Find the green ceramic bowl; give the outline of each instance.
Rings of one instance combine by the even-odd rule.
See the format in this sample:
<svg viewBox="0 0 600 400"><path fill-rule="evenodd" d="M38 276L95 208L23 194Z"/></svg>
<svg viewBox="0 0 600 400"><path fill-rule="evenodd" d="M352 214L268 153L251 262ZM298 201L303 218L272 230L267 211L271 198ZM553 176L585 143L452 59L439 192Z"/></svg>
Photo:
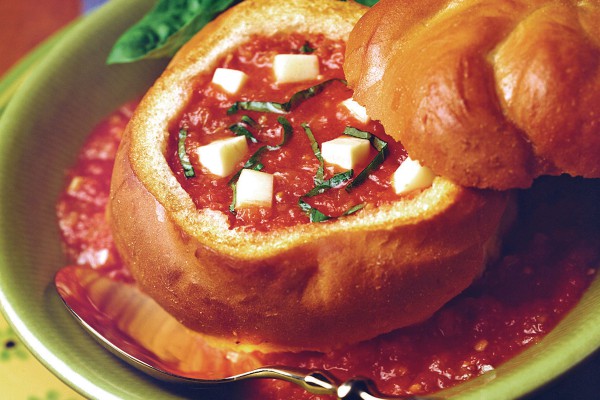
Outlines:
<svg viewBox="0 0 600 400"><path fill-rule="evenodd" d="M233 393L220 390L189 390L160 383L129 367L104 350L80 328L63 306L53 286L53 276L63 263L54 206L63 182L64 172L74 161L78 150L86 135L99 120L123 103L143 93L164 67L164 61L108 66L103 63L115 38L152 6L153 0L114 0L71 28L19 89L0 120L0 269L0 304L6 317L32 352L53 372L83 395L90 398L154 399L231 397ZM503 399L521 396L539 387L573 366L600 346L600 280L597 279L576 308L559 326L540 343L488 374L447 391L445 395L468 399Z"/></svg>

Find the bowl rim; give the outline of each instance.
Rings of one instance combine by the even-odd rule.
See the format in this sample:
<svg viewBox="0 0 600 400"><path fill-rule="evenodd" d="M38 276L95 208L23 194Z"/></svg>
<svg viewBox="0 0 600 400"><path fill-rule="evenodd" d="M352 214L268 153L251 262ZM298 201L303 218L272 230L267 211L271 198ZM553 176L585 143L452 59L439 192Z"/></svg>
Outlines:
<svg viewBox="0 0 600 400"><path fill-rule="evenodd" d="M504 363L496 370L450 389L442 391L438 395L467 399L500 399L518 397L538 389L580 362L600 347L600 307L593 307L600 297L600 278L596 278L576 307L567 314L559 324L535 346L531 346L521 354ZM89 377L83 376L83 372L74 370L67 361L53 353L47 345L47 338L38 337L28 326L28 322L19 315L19 303L15 303L5 281L0 280L0 309L21 340L38 360L68 385L85 396L104 399L125 398L95 384ZM54 63L69 62L61 60L61 54L78 48L82 32L90 32L105 24L109 24L114 16L124 11L148 6L150 0L113 0L69 27L60 37L43 59ZM41 85L48 77L44 68L45 62L37 65L28 78L17 91L0 118L0 153L11 138L5 128L17 118L30 100L30 93L40 90ZM0 249L6 250L10 245L7 240L8 229L0 222ZM0 271L9 270L8 262L0 255ZM0 170L0 183L5 182L4 175L9 172ZM78 329L74 320L69 328ZM159 384L155 381L148 381L151 386ZM141 384L145 378L137 375ZM7 210L0 203L0 210ZM114 357L114 364L120 362ZM56 293L49 295L59 297ZM131 394L131 398L139 398Z"/></svg>

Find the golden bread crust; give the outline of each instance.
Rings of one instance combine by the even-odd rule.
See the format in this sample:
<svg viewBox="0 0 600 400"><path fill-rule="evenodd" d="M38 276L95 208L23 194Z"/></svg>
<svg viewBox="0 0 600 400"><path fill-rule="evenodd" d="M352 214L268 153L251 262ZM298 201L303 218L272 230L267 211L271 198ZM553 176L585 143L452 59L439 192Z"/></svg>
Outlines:
<svg viewBox="0 0 600 400"><path fill-rule="evenodd" d="M600 6L594 2L530 0L508 1L483 0L402 2L382 0L359 21L350 36L344 69L358 101L364 104L372 117L381 120L388 134L402 142L410 154L437 173L463 185L484 188L504 189L529 186L538 175L565 173L587 177L600 177L600 53L599 27Z"/></svg>
<svg viewBox="0 0 600 400"><path fill-rule="evenodd" d="M366 339L424 319L465 288L480 274L488 254L487 244L493 243L507 203L506 194L462 188L443 178L436 178L431 188L386 206L366 209L352 216L325 223L304 224L269 232L252 232L229 228L227 217L220 212L197 208L171 172L164 155L170 121L179 115L191 93L190 79L214 68L217 61L251 34L270 35L279 32L323 33L332 38L344 39L365 9L352 2L247 0L221 16L203 30L182 49L142 101L126 130L115 164L108 213L115 241L122 256L141 288L172 314L190 328L229 344L252 345L263 351L312 349L321 350ZM265 25L265 20L278 22Z"/></svg>

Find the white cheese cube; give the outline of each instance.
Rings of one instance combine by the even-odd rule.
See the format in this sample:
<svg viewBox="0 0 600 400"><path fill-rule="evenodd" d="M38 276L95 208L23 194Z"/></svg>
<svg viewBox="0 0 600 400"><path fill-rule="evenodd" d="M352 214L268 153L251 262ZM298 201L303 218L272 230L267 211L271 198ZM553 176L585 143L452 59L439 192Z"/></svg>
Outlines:
<svg viewBox="0 0 600 400"><path fill-rule="evenodd" d="M350 136L342 136L335 139L322 143L321 148L321 153L324 160L329 163L337 165L345 169L354 169L357 165L362 163L368 158L370 150L370 142L366 139L357 138Z"/></svg>
<svg viewBox="0 0 600 400"><path fill-rule="evenodd" d="M241 89L248 79L248 75L242 71L237 70L233 69L221 68L217 68L214 73L212 80L212 84L213 83L219 86L226 92L230 94L236 94Z"/></svg>
<svg viewBox="0 0 600 400"><path fill-rule="evenodd" d="M341 101L341 103L350 113L356 120L362 123L367 123L370 121L370 117L367 114L365 107L364 107L355 101L351 98Z"/></svg>
<svg viewBox="0 0 600 400"><path fill-rule="evenodd" d="M407 158L404 161L393 174L393 184L396 194L403 194L414 190L427 188L431 185L435 177L435 175L432 170L427 167L421 166L418 161Z"/></svg>
<svg viewBox="0 0 600 400"><path fill-rule="evenodd" d="M316 55L308 54L279 54L274 57L273 69L277 83L288 83L305 81L318 79L317 78L320 72L319 69L319 60Z"/></svg>
<svg viewBox="0 0 600 400"><path fill-rule="evenodd" d="M198 156L200 163L213 174L222 177L228 176L232 173L236 166L244 157L248 151L247 141L245 136L236 136L231 138L216 140L209 144L199 147L195 150Z"/></svg>
<svg viewBox="0 0 600 400"><path fill-rule="evenodd" d="M236 189L236 195L235 208L242 208L255 206L260 207L271 207L272 205L274 176L271 174L249 169L243 169L237 182Z"/></svg>

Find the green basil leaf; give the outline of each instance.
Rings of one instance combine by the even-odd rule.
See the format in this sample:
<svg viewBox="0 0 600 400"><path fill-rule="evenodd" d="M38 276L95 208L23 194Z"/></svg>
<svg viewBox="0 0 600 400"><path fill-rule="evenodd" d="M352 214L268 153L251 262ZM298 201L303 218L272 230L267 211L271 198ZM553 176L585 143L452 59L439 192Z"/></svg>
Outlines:
<svg viewBox="0 0 600 400"><path fill-rule="evenodd" d="M249 116L247 115L243 115L241 118L241 122L245 123L246 124L251 127L255 128L259 127L259 124L253 119Z"/></svg>
<svg viewBox="0 0 600 400"><path fill-rule="evenodd" d="M316 186L304 195L301 197L313 197L320 194L325 192L325 191L339 186L345 182L351 179L353 174L353 170L349 170L344 172L336 174L328 180L323 181L323 182Z"/></svg>
<svg viewBox="0 0 600 400"><path fill-rule="evenodd" d="M260 101L240 101L235 103L227 110L227 114L230 115L237 113L241 109L249 111L276 113L283 114L289 110L284 109L285 103L281 103Z"/></svg>
<svg viewBox="0 0 600 400"><path fill-rule="evenodd" d="M232 202L229 207L231 213L235 213L235 207L237 192L237 182L243 169L251 169L259 171L263 169L264 165L260 162L260 158L264 151L268 150L271 151L277 150L287 143L293 132L293 128L288 120L283 117L279 117L278 121L282 126L284 131L281 143L275 146L271 146L265 145L261 147L249 158L241 169L234 174L227 184L232 188L233 195Z"/></svg>
<svg viewBox="0 0 600 400"><path fill-rule="evenodd" d="M357 2L369 7L370 7L376 4L379 0L356 0Z"/></svg>
<svg viewBox="0 0 600 400"><path fill-rule="evenodd" d="M308 138L313 152L315 156L319 162L319 166L313 180L316 186L320 185L324 180L324 160L321 154L319 146L308 124L304 123L301 124Z"/></svg>
<svg viewBox="0 0 600 400"><path fill-rule="evenodd" d="M335 175L331 178L314 187L314 188L299 198L298 203L299 207L308 215L310 222L321 222L335 218L337 217L328 216L304 201L305 198L316 196L325 192L326 191L337 187L346 181L351 179L354 170L350 170ZM352 207L341 215L346 216L355 213L364 207L364 205L360 204Z"/></svg>
<svg viewBox="0 0 600 400"><path fill-rule="evenodd" d="M309 220L311 223L316 222L323 222L329 220L339 218L326 215L317 209L313 207L304 201L303 198L299 198L298 204L303 211L309 216ZM351 215L364 208L364 204L359 204L352 207L343 213L340 217Z"/></svg>
<svg viewBox="0 0 600 400"><path fill-rule="evenodd" d="M148 58L155 58L170 57L198 31L223 11L240 2L240 0L159 0L155 7L139 21L125 32L115 43L107 59L107 64L126 63Z"/></svg>
<svg viewBox="0 0 600 400"><path fill-rule="evenodd" d="M236 113L240 110L285 114L303 102L315 96L323 91L327 86L336 81L337 81L347 84L345 80L333 78L297 92L290 97L289 101L282 103L266 101L240 101L236 102L227 110L227 114L231 115Z"/></svg>
<svg viewBox="0 0 600 400"><path fill-rule="evenodd" d="M325 88L334 82L338 81L347 86L347 82L342 79L334 78L325 81L303 90L293 94L289 101L285 104L287 112L296 107L303 102L317 95L322 92Z"/></svg>
<svg viewBox="0 0 600 400"><path fill-rule="evenodd" d="M185 141L187 137L187 130L181 128L178 135L178 156L181 164L183 168L185 177L188 178L195 177L195 173L194 169L189 160L189 157L187 153L186 148Z"/></svg>
<svg viewBox="0 0 600 400"><path fill-rule="evenodd" d="M322 222L331 219L332 217L326 215L311 206L307 203L300 197L298 204L300 207L309 217L310 222Z"/></svg>
<svg viewBox="0 0 600 400"><path fill-rule="evenodd" d="M388 144L371 133L352 127L346 127L343 134L363 139L369 140L371 144L378 152L378 153L368 165L356 176L352 182L345 187L345 191L349 192L362 183L368 178L369 174L380 166L384 162L387 155L388 148Z"/></svg>
<svg viewBox="0 0 600 400"><path fill-rule="evenodd" d="M308 41L306 41L303 46L299 49L300 53L307 54L309 54L313 53L316 49L312 47Z"/></svg>
<svg viewBox="0 0 600 400"><path fill-rule="evenodd" d="M293 133L293 127L292 127L290 122L285 117L281 116L276 120L282 125L283 129L283 135L282 140L278 145L274 146L267 146L269 150L274 151L272 150L277 150L287 143Z"/></svg>
<svg viewBox="0 0 600 400"><path fill-rule="evenodd" d="M344 211L343 216L347 216L353 214L357 212L365 207L365 204L359 204L352 207L345 212Z"/></svg>
<svg viewBox="0 0 600 400"><path fill-rule="evenodd" d="M237 196L237 179L236 181L230 184L230 186L232 190L232 201L230 204L229 208L230 212L235 214L235 207Z"/></svg>
<svg viewBox="0 0 600 400"><path fill-rule="evenodd" d="M107 59L107 64L126 63L148 58L155 58L170 57L196 33L209 22L222 12L240 2L242 0L159 0L153 9L121 36L114 45ZM356 0L360 3L369 6L376 4L379 0ZM299 51L309 53L314 49L305 44Z"/></svg>
<svg viewBox="0 0 600 400"><path fill-rule="evenodd" d="M267 146L262 146L248 159L241 169L236 172L228 182L228 186L236 183L243 169L249 169L260 170L264 167L262 163L260 163L260 157L265 150L267 150Z"/></svg>
<svg viewBox="0 0 600 400"><path fill-rule="evenodd" d="M243 169L251 169L259 171L263 169L264 165L260 161L260 157L263 152L267 150L267 146L262 146L249 158L241 169L236 172L228 182L228 184L232 190L232 201L229 208L232 213L235 213L235 206L237 194L237 182L241 173Z"/></svg>
<svg viewBox="0 0 600 400"><path fill-rule="evenodd" d="M237 136L244 136L249 140L254 143L257 143L258 141L250 131L245 127L243 123L240 122L230 126L229 129L230 130Z"/></svg>

